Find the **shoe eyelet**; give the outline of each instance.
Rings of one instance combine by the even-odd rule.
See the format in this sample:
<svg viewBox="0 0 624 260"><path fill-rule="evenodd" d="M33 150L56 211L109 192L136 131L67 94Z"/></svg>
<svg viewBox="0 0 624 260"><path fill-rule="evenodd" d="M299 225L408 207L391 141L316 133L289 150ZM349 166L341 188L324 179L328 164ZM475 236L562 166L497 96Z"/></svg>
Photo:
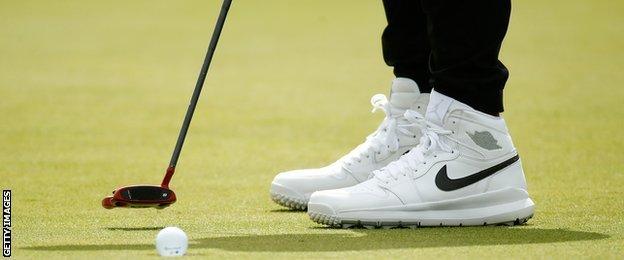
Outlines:
<svg viewBox="0 0 624 260"><path fill-rule="evenodd" d="M422 108L420 107L422 106L417 106L418 109Z"/></svg>

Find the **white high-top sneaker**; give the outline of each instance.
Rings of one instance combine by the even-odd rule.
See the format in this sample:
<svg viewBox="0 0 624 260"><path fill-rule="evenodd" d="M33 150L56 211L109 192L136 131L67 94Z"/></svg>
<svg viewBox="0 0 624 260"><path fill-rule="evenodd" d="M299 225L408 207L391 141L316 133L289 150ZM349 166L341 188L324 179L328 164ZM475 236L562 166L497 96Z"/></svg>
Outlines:
<svg viewBox="0 0 624 260"><path fill-rule="evenodd" d="M468 106L449 97L433 91L425 118L415 111L407 111L405 116L409 121L422 126L423 135L418 146L396 161L373 173L371 179L351 187L339 189L320 191L312 194L308 206L308 215L316 222L336 227L348 227L354 225L361 225L365 227L424 226L466 226L500 224L522 224L532 217L535 205L528 195L524 174L518 154L513 144L504 120L475 110Z"/></svg>
<svg viewBox="0 0 624 260"><path fill-rule="evenodd" d="M315 191L348 187L367 180L372 171L382 168L402 155L417 145L420 138L420 129L410 124L403 116L405 111L409 109L425 112L430 94L420 93L417 85L413 80L405 78L397 78L393 80L389 102L385 95L379 94L373 96L371 102L374 108L373 112L379 108L387 115L377 130L367 137L365 142L332 164L323 168L298 170L284 172L277 175L272 182L270 190L271 197L277 204L294 209L305 210L310 196Z"/></svg>

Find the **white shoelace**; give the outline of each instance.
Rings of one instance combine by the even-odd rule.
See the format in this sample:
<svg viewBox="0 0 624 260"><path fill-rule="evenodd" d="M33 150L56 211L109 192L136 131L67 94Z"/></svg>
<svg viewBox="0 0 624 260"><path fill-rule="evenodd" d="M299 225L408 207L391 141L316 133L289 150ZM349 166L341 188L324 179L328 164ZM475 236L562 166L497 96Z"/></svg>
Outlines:
<svg viewBox="0 0 624 260"><path fill-rule="evenodd" d="M420 144L399 159L389 164L385 167L372 173L373 177L383 183L388 183L392 180L397 181L400 175L407 176L408 174L412 177L416 176L419 164L425 163L425 157L431 153L434 152L440 151L452 153L453 152L452 148L441 139L441 135L447 135L452 134L452 131L443 128L433 123L426 120L422 115L415 111L411 110L407 110L404 115L405 118L414 125L420 127L423 136L419 139Z"/></svg>
<svg viewBox="0 0 624 260"><path fill-rule="evenodd" d="M391 152L396 152L400 146L399 142L398 133L401 133L408 136L414 136L415 134L408 129L413 125L411 124L399 124L399 121L405 121L407 120L402 120L403 114L394 112L392 106L385 95L381 94L376 94L371 99L371 103L373 107L372 113L381 110L385 113L385 117L378 129L367 137L365 142L361 144L348 154L343 157L344 162L348 165L361 161L363 157L369 158L374 153L380 154L383 149L386 149Z"/></svg>

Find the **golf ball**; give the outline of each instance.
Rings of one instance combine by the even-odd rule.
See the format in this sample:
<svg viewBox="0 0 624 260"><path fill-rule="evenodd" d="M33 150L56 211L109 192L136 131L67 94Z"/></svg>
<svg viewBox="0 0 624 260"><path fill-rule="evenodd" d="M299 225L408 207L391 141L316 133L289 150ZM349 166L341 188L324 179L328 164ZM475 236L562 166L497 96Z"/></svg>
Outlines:
<svg viewBox="0 0 624 260"><path fill-rule="evenodd" d="M185 254L188 247L188 238L184 231L179 228L175 227L167 227L158 232L156 239L156 248L158 252L161 256L181 256Z"/></svg>

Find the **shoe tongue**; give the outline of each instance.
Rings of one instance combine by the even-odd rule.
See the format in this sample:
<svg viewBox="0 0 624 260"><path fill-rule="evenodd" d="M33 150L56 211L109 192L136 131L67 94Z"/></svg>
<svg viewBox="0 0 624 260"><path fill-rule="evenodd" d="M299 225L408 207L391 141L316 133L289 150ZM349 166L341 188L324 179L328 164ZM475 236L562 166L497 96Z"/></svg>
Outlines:
<svg viewBox="0 0 624 260"><path fill-rule="evenodd" d="M411 108L411 106L417 99L420 94L418 86L415 81L407 78L399 78L394 79L392 83L390 98L390 104L395 108L403 110Z"/></svg>

